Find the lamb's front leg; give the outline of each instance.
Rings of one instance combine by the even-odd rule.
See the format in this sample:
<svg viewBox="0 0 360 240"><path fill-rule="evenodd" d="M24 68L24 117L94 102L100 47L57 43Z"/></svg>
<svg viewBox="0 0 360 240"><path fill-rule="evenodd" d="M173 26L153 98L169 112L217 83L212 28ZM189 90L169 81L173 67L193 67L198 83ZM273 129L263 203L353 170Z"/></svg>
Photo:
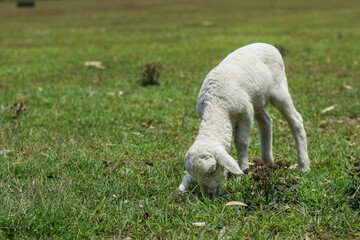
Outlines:
<svg viewBox="0 0 360 240"><path fill-rule="evenodd" d="M195 179L188 173L187 172L183 179L179 187L179 190L182 192L184 192L188 190L190 186L191 185L196 183Z"/></svg>
<svg viewBox="0 0 360 240"><path fill-rule="evenodd" d="M235 128L235 144L237 151L238 163L241 170L243 170L249 168L249 166L247 156L248 148L250 141L250 131L253 123L252 116L246 117L248 116L243 117L237 121Z"/></svg>

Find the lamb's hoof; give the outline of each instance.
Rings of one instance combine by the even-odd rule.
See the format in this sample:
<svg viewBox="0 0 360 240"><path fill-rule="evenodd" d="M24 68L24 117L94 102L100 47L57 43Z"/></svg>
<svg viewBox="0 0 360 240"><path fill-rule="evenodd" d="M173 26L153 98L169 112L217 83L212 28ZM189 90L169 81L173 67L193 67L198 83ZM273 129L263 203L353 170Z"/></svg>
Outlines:
<svg viewBox="0 0 360 240"><path fill-rule="evenodd" d="M182 192L186 192L187 190L186 185L185 187L182 183L179 187L179 190Z"/></svg>
<svg viewBox="0 0 360 240"><path fill-rule="evenodd" d="M299 171L304 172L309 172L310 171L310 167L308 166L302 166L304 167L299 166Z"/></svg>

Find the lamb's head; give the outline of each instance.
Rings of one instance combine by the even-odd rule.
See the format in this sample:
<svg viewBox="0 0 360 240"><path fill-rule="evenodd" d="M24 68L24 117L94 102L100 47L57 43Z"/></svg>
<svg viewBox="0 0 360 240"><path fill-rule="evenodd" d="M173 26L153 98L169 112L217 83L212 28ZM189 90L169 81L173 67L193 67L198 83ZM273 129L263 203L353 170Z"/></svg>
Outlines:
<svg viewBox="0 0 360 240"><path fill-rule="evenodd" d="M236 162L223 148L219 147L214 147L213 145L201 144L203 145L196 144L191 147L187 153L185 157L184 164L185 170L196 180L200 187L203 194L212 197L221 191L221 187L224 185L228 172L230 172L238 175L243 173Z"/></svg>

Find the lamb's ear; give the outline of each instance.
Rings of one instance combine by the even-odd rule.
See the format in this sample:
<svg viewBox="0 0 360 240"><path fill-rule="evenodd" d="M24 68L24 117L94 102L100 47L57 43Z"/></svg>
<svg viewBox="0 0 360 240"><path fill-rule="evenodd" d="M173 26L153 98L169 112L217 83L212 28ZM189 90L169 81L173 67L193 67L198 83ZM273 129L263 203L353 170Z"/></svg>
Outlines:
<svg viewBox="0 0 360 240"><path fill-rule="evenodd" d="M217 148L216 149L216 159L219 164L230 172L237 175L243 174L243 172L240 168L237 162L223 149L219 147Z"/></svg>

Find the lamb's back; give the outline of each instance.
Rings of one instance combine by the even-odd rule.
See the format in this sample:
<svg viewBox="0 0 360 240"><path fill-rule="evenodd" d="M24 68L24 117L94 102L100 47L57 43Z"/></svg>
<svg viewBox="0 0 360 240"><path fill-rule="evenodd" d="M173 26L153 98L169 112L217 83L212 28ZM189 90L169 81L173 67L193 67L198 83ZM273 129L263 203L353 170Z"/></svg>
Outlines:
<svg viewBox="0 0 360 240"><path fill-rule="evenodd" d="M254 43L238 49L231 53L216 67L208 74L199 93L197 109L202 110L205 102L216 102L225 107L231 112L241 111L245 104L251 104L255 111L260 110L266 106L273 88L283 84L284 68L284 64L281 55L277 49L269 44L259 43ZM200 117L202 113L198 111Z"/></svg>

